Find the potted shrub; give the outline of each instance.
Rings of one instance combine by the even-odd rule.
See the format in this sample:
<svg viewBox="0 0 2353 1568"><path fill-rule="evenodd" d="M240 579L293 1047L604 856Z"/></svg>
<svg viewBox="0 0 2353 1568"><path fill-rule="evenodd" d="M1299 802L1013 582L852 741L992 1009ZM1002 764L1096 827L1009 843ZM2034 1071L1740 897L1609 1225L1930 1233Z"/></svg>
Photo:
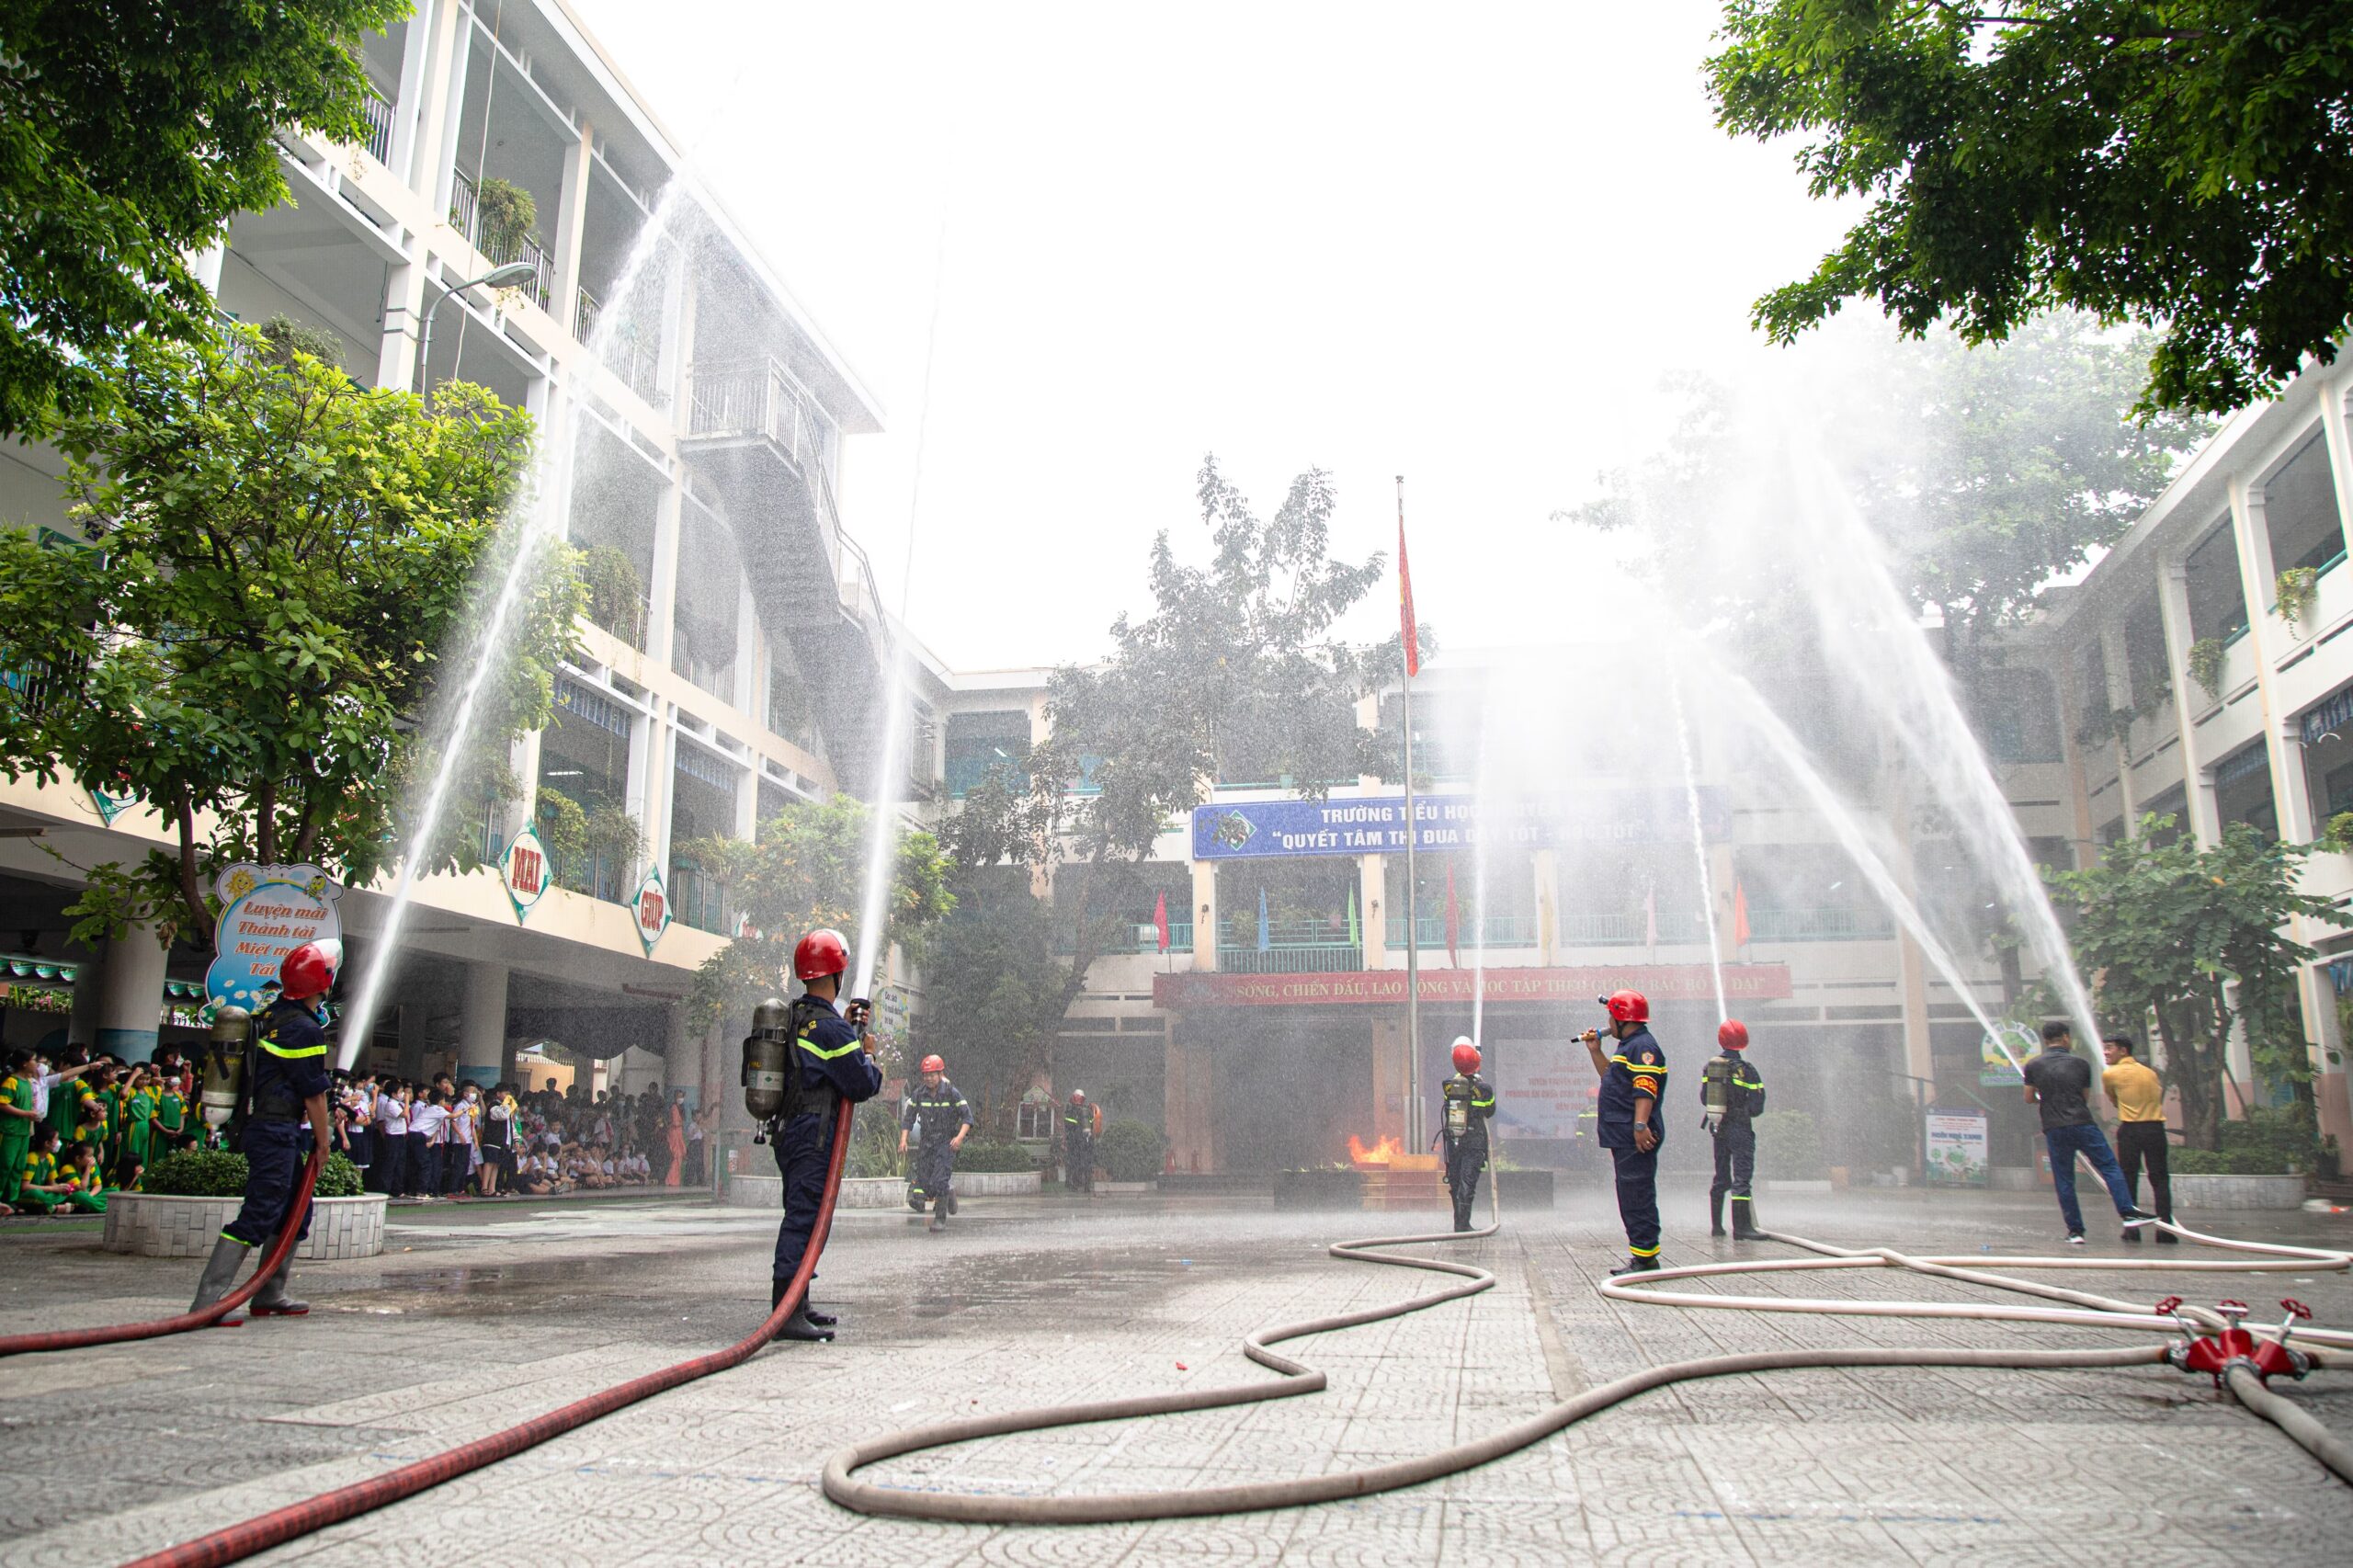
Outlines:
<svg viewBox="0 0 2353 1568"><path fill-rule="evenodd" d="M109 1194L104 1250L153 1256L202 1256L242 1202L247 1170L245 1156L236 1152L196 1149L165 1154L148 1166L140 1191ZM311 1233L295 1256L307 1260L370 1256L381 1251L385 1197L362 1191L358 1169L345 1155L333 1154L322 1172L314 1191Z"/></svg>
<svg viewBox="0 0 2353 1568"><path fill-rule="evenodd" d="M1160 1131L1138 1119L1122 1118L1107 1123L1097 1146L1096 1160L1108 1179L1097 1185L1097 1191L1144 1191L1155 1186L1162 1170L1165 1145Z"/></svg>
<svg viewBox="0 0 2353 1568"><path fill-rule="evenodd" d="M482 180L477 189L475 206L477 248L492 262L501 265L517 258L525 240L529 237L537 221L536 201L528 189L493 176Z"/></svg>
<svg viewBox="0 0 2353 1568"><path fill-rule="evenodd" d="M1818 1131L1813 1118L1802 1111L1765 1111L1755 1118L1753 1124L1756 1138L1756 1172L1771 1191L1826 1191L1830 1189Z"/></svg>
<svg viewBox="0 0 2353 1568"><path fill-rule="evenodd" d="M959 1195L1010 1196L1037 1194L1042 1188L1042 1175L1028 1150L1016 1142L969 1137L956 1156L953 1184Z"/></svg>
<svg viewBox="0 0 2353 1568"><path fill-rule="evenodd" d="M2222 675L2226 651L2222 642L2208 637L2194 642L2188 651L2188 661L2189 674L2211 701L2219 701L2222 697Z"/></svg>
<svg viewBox="0 0 2353 1568"><path fill-rule="evenodd" d="M2278 610L2294 636L2302 637L2317 598L2317 570L2307 566L2280 572L2275 585Z"/></svg>

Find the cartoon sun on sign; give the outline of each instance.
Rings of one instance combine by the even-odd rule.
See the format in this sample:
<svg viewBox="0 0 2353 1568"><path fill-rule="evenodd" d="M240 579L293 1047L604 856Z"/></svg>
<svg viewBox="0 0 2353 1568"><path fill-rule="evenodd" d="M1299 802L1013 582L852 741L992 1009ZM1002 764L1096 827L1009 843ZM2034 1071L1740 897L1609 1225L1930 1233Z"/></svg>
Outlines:
<svg viewBox="0 0 2353 1568"><path fill-rule="evenodd" d="M1237 849L1243 847L1255 834L1256 830L1254 824L1241 812L1228 811L1218 819L1212 832L1213 840L1229 847Z"/></svg>

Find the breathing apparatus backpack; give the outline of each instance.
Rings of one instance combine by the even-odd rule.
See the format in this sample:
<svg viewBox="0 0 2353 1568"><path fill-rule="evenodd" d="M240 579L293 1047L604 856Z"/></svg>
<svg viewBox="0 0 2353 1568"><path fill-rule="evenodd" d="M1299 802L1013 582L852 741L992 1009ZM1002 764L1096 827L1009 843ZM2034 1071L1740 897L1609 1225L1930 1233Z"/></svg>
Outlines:
<svg viewBox="0 0 2353 1568"><path fill-rule="evenodd" d="M1744 1061L1728 1051L1707 1061L1702 1069L1703 1127L1712 1134L1729 1120L1745 1120L1754 1111L1755 1091L1738 1076Z"/></svg>
<svg viewBox="0 0 2353 1568"><path fill-rule="evenodd" d="M201 1060L199 1096L200 1118L208 1130L233 1138L251 1114L256 1035L250 1014L244 1008L224 1005L216 1009Z"/></svg>

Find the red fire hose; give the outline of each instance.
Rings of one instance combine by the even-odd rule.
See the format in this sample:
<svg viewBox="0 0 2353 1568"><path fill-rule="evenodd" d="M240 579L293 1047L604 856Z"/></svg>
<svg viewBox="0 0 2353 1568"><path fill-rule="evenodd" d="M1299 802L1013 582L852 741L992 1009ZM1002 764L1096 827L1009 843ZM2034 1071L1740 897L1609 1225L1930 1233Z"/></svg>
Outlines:
<svg viewBox="0 0 2353 1568"><path fill-rule="evenodd" d="M151 1322L0 1337L0 1358L28 1353L69 1350L107 1344L161 1336L207 1327L245 1304L284 1262L298 1240L320 1170L319 1155L314 1148L303 1169L295 1199L280 1230L251 1278L220 1301L204 1309Z"/></svg>
<svg viewBox="0 0 2353 1568"><path fill-rule="evenodd" d="M777 1309L756 1331L732 1346L689 1359L614 1387L508 1428L377 1477L322 1494L139 1559L125 1568L207 1568L228 1563L408 1497L443 1483L514 1456L612 1413L686 1383L739 1365L769 1341L803 1294L827 1236L847 1152L852 1106L845 1101L840 1109L817 1222L801 1263Z"/></svg>

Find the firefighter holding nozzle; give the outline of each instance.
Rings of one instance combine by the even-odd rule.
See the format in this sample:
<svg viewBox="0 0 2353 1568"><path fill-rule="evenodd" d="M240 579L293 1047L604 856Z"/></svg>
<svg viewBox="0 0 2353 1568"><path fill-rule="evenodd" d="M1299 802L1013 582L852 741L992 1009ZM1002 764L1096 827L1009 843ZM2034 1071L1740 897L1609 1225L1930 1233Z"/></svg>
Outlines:
<svg viewBox="0 0 2353 1568"><path fill-rule="evenodd" d="M773 997L755 1008L753 1034L745 1040L742 1077L746 1107L773 1147L781 1179L784 1212L773 1261L771 1310L777 1310L813 1239L823 1199L839 1105L868 1100L881 1088L881 1074L872 1059L874 1041L867 1028L871 1008L865 999L852 999L843 1012L836 1010L849 952L840 933L822 928L802 937L794 950L794 971L805 989L789 1004ZM778 1332L779 1337L802 1341L832 1340L837 1319L810 1307L805 1290Z"/></svg>
<svg viewBox="0 0 2353 1568"><path fill-rule="evenodd" d="M1733 1237L1745 1240L1764 1239L1765 1233L1756 1227L1751 1188L1756 1143L1751 1119L1763 1109L1767 1094L1759 1075L1745 1056L1750 1037L1744 1022L1727 1019L1718 1029L1720 1054L1702 1068L1703 1126L1711 1133L1714 1145L1714 1177L1711 1191L1711 1235L1723 1236L1724 1201L1730 1197Z"/></svg>
<svg viewBox="0 0 2353 1568"><path fill-rule="evenodd" d="M216 1129L239 1123L247 1175L242 1207L216 1240L189 1311L202 1311L230 1292L249 1250L267 1244L283 1229L299 1191L304 1159L314 1153L323 1172L332 1140L324 1004L342 958L339 941L303 943L280 962L279 995L256 1020L235 1006L219 1008L205 1057L202 1098L205 1121ZM309 1306L287 1294L292 1248L250 1301L253 1317L303 1315ZM308 1235L311 1214L305 1206L296 1242ZM233 1312L221 1320L224 1324L243 1321Z"/></svg>
<svg viewBox="0 0 2353 1568"><path fill-rule="evenodd" d="M1450 1057L1456 1073L1442 1084L1439 1138L1443 1141L1445 1178L1453 1199L1453 1230L1463 1233L1472 1229L1472 1210L1480 1178L1489 1155L1487 1123L1495 1113L1495 1090L1479 1076L1482 1054L1467 1035L1454 1041Z"/></svg>
<svg viewBox="0 0 2353 1568"><path fill-rule="evenodd" d="M1666 1123L1657 1110L1668 1073L1664 1054L1649 1028L1647 998L1638 991L1620 990L1600 1000L1610 1018L1608 1037L1615 1049L1605 1051L1602 1033L1591 1029L1580 1036L1601 1079L1597 1106L1597 1138L1612 1157L1618 1204L1628 1239L1630 1261L1611 1275L1657 1270L1661 1226L1655 1199L1658 1160Z"/></svg>

